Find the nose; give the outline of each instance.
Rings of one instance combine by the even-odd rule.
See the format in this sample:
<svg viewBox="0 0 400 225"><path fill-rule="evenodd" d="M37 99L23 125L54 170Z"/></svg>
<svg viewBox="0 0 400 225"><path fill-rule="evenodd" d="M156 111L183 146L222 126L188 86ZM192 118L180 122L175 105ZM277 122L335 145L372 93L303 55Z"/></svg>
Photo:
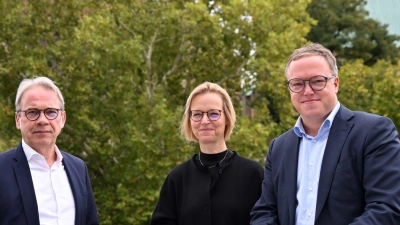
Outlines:
<svg viewBox="0 0 400 225"><path fill-rule="evenodd" d="M209 123L210 121L208 117L208 116L207 112L203 112L203 116L200 122L203 123L204 122L205 123Z"/></svg>
<svg viewBox="0 0 400 225"><path fill-rule="evenodd" d="M45 113L44 111L40 111L39 114L39 116L37 120L35 121L38 123L48 123L48 119L46 118Z"/></svg>
<svg viewBox="0 0 400 225"><path fill-rule="evenodd" d="M314 92L315 91L311 88L310 81L305 81L304 91L304 95L313 94Z"/></svg>

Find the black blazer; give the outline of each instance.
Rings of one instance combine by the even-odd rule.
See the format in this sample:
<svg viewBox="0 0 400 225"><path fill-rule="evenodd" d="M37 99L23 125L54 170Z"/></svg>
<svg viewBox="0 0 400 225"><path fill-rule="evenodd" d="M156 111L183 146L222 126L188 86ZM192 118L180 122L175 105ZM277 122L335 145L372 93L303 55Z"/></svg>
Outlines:
<svg viewBox="0 0 400 225"><path fill-rule="evenodd" d="M32 179L27 159L20 142L18 147L0 154L0 225L39 225L39 221L38 208ZM72 191L75 203L75 225L92 225L99 224L96 206L86 165L82 160L65 152L61 152L63 156L63 163Z"/></svg>
<svg viewBox="0 0 400 225"><path fill-rule="evenodd" d="M362 112L353 112L341 106L332 124L322 162L316 208L315 225L375 225L379 224L386 225L400 224L400 144L396 128L392 121L388 118ZM252 225L294 225L297 202L296 197L298 154L300 139L292 129L271 141L264 171L265 177L262 186L262 195L251 211Z"/></svg>

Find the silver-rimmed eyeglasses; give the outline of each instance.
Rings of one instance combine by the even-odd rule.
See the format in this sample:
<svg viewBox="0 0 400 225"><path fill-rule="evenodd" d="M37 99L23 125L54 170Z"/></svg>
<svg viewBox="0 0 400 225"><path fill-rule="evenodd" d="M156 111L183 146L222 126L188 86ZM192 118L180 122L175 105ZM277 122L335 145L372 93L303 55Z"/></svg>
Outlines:
<svg viewBox="0 0 400 225"><path fill-rule="evenodd" d="M321 75L316 75L307 80L298 78L294 78L288 81L287 80L287 85L290 91L297 93L302 92L305 87L305 82L308 81L310 86L312 90L317 91L321 90L325 88L328 80L337 77L334 75L328 77Z"/></svg>
<svg viewBox="0 0 400 225"><path fill-rule="evenodd" d="M221 112L224 110L212 109L206 112L205 112L198 110L194 110L190 111L190 117L193 121L198 122L202 120L204 114L207 114L207 118L208 116L209 120L214 121L218 120L221 116Z"/></svg>
<svg viewBox="0 0 400 225"><path fill-rule="evenodd" d="M22 110L16 111L19 113L24 112L27 119L31 121L36 121L40 116L41 112L43 112L45 116L48 120L53 120L57 118L60 110L62 109L51 108L47 108L43 110L36 109L32 109Z"/></svg>

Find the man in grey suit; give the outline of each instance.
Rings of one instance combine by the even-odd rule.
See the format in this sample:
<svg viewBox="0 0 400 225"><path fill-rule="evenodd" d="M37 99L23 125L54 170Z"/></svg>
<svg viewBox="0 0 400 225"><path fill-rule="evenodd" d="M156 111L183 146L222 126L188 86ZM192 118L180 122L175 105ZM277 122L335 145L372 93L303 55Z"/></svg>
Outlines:
<svg viewBox="0 0 400 225"><path fill-rule="evenodd" d="M337 96L339 85L338 69L335 58L331 52L320 44L309 44L302 48L295 50L288 60L286 65L285 74L293 105L300 115L294 127L271 142L266 160L264 180L262 186L262 195L253 208L251 214L251 225L379 225L396 225L400 223L400 144L396 127L389 118L363 112L351 111L339 103Z"/></svg>
<svg viewBox="0 0 400 225"><path fill-rule="evenodd" d="M66 122L66 113L64 109L64 99L58 87L48 77L38 77L33 79L23 79L18 89L15 104L16 109L15 120L17 129L21 130L22 138L21 143L16 147L0 154L0 225L28 225L51 224L74 225L99 225L96 206L86 165L81 159L59 150L56 144L56 140Z"/></svg>

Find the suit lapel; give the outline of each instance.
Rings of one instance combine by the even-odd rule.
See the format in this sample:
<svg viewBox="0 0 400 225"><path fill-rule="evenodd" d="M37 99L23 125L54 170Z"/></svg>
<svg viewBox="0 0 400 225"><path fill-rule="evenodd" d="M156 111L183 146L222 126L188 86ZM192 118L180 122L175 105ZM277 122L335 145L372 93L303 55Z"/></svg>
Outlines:
<svg viewBox="0 0 400 225"><path fill-rule="evenodd" d="M354 114L349 110L343 106L341 106L334 120L330 130L328 140L326 145L321 168L319 183L318 194L316 208L316 214L315 219L316 221L325 203L330 190L336 168L342 149L344 143L350 131L353 124L347 122L350 117Z"/></svg>
<svg viewBox="0 0 400 225"><path fill-rule="evenodd" d="M62 162L64 166L72 192L75 204L75 224L80 224L77 222L81 220L80 215L82 205L80 204L82 197L82 192L80 186L79 177L82 177L82 175L79 175L77 169L74 165L71 160L67 155L62 152L61 152L63 156L63 160Z"/></svg>
<svg viewBox="0 0 400 225"><path fill-rule="evenodd" d="M29 225L39 225L39 219L37 202L30 170L29 165L24 152L22 148L22 144L19 144L15 152L14 159L17 161L13 165L14 172L16 177L21 196L23 206L25 213L26 219Z"/></svg>
<svg viewBox="0 0 400 225"><path fill-rule="evenodd" d="M299 151L298 151L301 139L292 131L289 136L285 141L285 145L284 149L286 155L282 158L286 159L284 168L288 168L285 172L285 176L287 177L287 190L289 217L289 224L295 224L295 213L297 205L297 196L296 198L297 190L297 177L298 159L298 155Z"/></svg>

